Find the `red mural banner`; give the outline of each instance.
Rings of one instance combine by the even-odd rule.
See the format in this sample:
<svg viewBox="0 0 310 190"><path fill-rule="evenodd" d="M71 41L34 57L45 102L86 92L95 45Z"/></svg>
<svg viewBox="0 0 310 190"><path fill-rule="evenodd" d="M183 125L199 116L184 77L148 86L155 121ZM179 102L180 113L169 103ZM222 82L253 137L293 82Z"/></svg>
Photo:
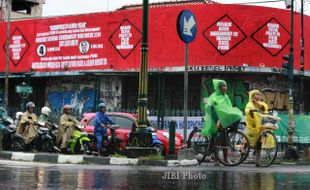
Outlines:
<svg viewBox="0 0 310 190"><path fill-rule="evenodd" d="M178 38L176 23L178 15L183 9L189 9L196 15L198 31L196 40L189 45L189 65L193 67L214 66L242 66L246 65L251 68L281 68L283 63L282 56L289 53L290 27L290 11L264 7L237 5L210 5L204 4L200 5L173 6L150 8L149 13L149 68L154 71L181 71L184 63L184 43ZM26 72L32 69L37 72L82 71L139 71L140 57L142 9L135 10L123 10L110 13L100 13L18 21L13 21L11 25L10 46L10 72ZM295 32L294 36L295 44L295 69L299 69L300 35L300 15L296 12ZM0 52L0 72L4 72L5 64L6 22L0 22L0 44L3 48ZM309 54L310 33L305 32L305 56ZM305 16L305 31L310 31L310 18ZM305 70L310 70L310 59L305 59Z"/></svg>

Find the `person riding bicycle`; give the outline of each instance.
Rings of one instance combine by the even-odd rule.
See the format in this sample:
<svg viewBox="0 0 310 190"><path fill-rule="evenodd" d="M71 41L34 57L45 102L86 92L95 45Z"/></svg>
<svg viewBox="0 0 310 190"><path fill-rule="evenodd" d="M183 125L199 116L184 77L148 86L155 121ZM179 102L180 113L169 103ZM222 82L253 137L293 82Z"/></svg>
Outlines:
<svg viewBox="0 0 310 190"><path fill-rule="evenodd" d="M37 134L37 125L34 124L37 122L37 116L32 112L34 112L35 104L32 102L28 102L26 105L26 111L22 116L18 126L17 131L19 134L23 134L25 137L25 144L27 145L31 143L36 136Z"/></svg>
<svg viewBox="0 0 310 190"><path fill-rule="evenodd" d="M68 143L73 135L74 129L75 131L75 126L80 124L80 123L72 114L72 106L70 105L64 105L63 108L63 113L61 117L60 118L60 124L58 130L56 141L57 146L58 145L60 144L60 148L63 153L65 153L68 145Z"/></svg>
<svg viewBox="0 0 310 190"><path fill-rule="evenodd" d="M252 90L249 94L249 101L246 106L245 110L246 116L246 135L249 141L251 147L255 147L257 143L257 141L262 131L267 128L274 130L276 130L278 127L275 121L280 119L275 117L268 115L268 105L264 102L262 101L261 92L258 90ZM264 143L257 146L262 146L273 147L275 143L271 136L269 137L272 139L267 140L266 138L264 142L261 143ZM260 149L257 149L259 151L255 152L256 162L256 166L259 166L258 161L259 159L260 161Z"/></svg>
<svg viewBox="0 0 310 190"><path fill-rule="evenodd" d="M212 80L215 91L208 99L205 103L205 113L206 113L202 130L202 135L205 136L214 137L217 133L218 129L225 128L229 127L236 123L240 121L242 116L242 112L237 108L233 107L231 102L227 94L227 83L223 80L214 79ZM229 162L228 157L228 153L226 149L223 149L224 161ZM216 158L214 165L218 166L220 164ZM222 145L226 145L228 142L222 142Z"/></svg>
<svg viewBox="0 0 310 190"><path fill-rule="evenodd" d="M249 94L249 101L246 106L245 110L246 116L246 134L249 140L251 148L252 147L254 147L258 137L261 131L265 128L277 129L278 127L276 123L277 122L271 121L276 118L273 117L268 115L268 105L264 102L262 100L261 96L261 92L258 90L251 90ZM267 119L271 117L272 119Z"/></svg>
<svg viewBox="0 0 310 190"><path fill-rule="evenodd" d="M222 80L214 79L212 80L215 91L208 99L207 102L205 101L205 113L204 125L202 131L202 135L211 137L215 135L217 133L217 129L220 128L226 128L230 126L235 123L240 121L242 116L242 112L237 108L232 106L232 104L227 94L227 85L226 81Z"/></svg>
<svg viewBox="0 0 310 190"><path fill-rule="evenodd" d="M98 106L98 110L100 110L95 114L94 125L94 133L96 137L97 141L97 144L96 144L99 156L101 155L103 137L107 135L107 130L108 124L114 125L115 123L106 113L107 109L105 104L104 103L100 103Z"/></svg>

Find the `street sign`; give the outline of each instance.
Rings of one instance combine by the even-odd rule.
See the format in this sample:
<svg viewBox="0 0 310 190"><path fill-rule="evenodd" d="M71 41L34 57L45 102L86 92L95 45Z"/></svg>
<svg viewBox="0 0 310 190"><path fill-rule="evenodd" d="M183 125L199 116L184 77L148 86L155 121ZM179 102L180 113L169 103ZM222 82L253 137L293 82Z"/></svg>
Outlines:
<svg viewBox="0 0 310 190"><path fill-rule="evenodd" d="M20 86L16 86L16 90L15 88L16 93L23 94L21 93L28 94L32 94L33 90L32 86L27 86L24 85Z"/></svg>
<svg viewBox="0 0 310 190"><path fill-rule="evenodd" d="M184 141L185 143L187 140L187 112L188 106L187 108L188 102L188 49L189 43L193 42L196 36L197 32L197 22L194 14L189 10L183 10L179 15L178 17L177 24L178 33L180 37L185 44L185 55L184 84L184 129L183 133Z"/></svg>
<svg viewBox="0 0 310 190"><path fill-rule="evenodd" d="M187 43L191 43L195 38L197 33L197 22L194 14L189 10L184 10L179 14L177 24L178 29L178 33L183 42Z"/></svg>

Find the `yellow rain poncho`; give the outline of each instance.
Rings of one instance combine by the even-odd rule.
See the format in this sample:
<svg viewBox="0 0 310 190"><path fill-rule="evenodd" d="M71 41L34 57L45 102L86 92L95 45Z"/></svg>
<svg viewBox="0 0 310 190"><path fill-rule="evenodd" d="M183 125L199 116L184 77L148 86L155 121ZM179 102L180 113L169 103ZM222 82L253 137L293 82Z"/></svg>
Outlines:
<svg viewBox="0 0 310 190"><path fill-rule="evenodd" d="M262 101L258 101L258 105L254 104L253 101L253 97L254 97L256 93L260 93L260 91L258 90L251 90L249 94L249 101L246 106L245 110L246 118L246 135L248 138L251 147L255 147L254 146L261 131L261 123L262 119L261 114L257 112L253 112L253 114L250 113L251 110L259 110L260 112L265 114L268 113L268 105Z"/></svg>
<svg viewBox="0 0 310 190"><path fill-rule="evenodd" d="M222 128L226 128L230 126L234 123L240 120L242 116L242 112L237 108L232 106L231 102L227 94L223 93L220 89L221 85L226 85L226 82L223 80L218 80L214 79L212 80L215 91L209 98L207 103L205 106L205 113L206 113L204 121L204 125L202 131L202 135L207 136L211 136L215 135L217 131L216 124L218 120L220 121Z"/></svg>

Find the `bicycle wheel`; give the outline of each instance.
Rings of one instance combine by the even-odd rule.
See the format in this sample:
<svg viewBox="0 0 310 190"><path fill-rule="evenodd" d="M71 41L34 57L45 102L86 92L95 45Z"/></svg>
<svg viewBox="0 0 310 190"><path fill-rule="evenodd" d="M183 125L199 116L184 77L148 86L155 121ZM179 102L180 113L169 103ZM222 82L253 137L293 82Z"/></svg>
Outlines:
<svg viewBox="0 0 310 190"><path fill-rule="evenodd" d="M216 140L214 147L215 158L219 160L223 165L228 166L234 166L238 165L244 161L247 157L249 153L250 149L249 143L247 137L241 132L240 131L224 130L224 131L220 133L220 134Z"/></svg>
<svg viewBox="0 0 310 190"><path fill-rule="evenodd" d="M201 129L195 128L190 134L187 143L187 148L192 148L195 154L197 154L196 158L200 164L205 160L206 156L210 156L212 152L212 150L210 147L211 138L210 137L206 137L201 135Z"/></svg>
<svg viewBox="0 0 310 190"><path fill-rule="evenodd" d="M269 166L273 163L277 156L278 147L277 140L275 136L272 131L268 130L262 132L261 133L258 138L255 149L256 163L259 166L263 167L267 167Z"/></svg>

